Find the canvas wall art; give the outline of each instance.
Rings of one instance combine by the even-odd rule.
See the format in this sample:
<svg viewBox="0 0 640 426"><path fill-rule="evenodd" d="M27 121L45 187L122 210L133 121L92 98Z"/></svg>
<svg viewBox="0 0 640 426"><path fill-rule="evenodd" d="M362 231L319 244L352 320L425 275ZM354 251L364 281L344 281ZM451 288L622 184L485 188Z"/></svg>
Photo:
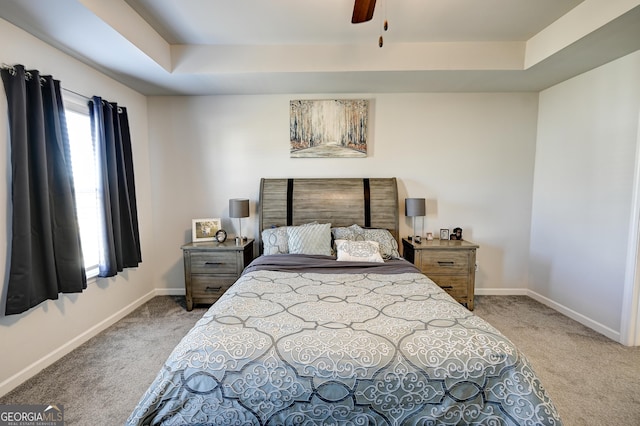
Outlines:
<svg viewBox="0 0 640 426"><path fill-rule="evenodd" d="M326 157L367 157L367 126L369 106L369 101L361 99L343 99L339 100L290 100L290 154L291 158Z"/></svg>

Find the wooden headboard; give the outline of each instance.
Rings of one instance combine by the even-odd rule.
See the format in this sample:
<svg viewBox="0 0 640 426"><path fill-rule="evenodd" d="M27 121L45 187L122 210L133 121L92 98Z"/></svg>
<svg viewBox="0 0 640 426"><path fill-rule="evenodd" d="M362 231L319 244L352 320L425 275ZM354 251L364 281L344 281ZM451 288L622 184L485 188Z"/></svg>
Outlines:
<svg viewBox="0 0 640 426"><path fill-rule="evenodd" d="M365 227L388 229L398 241L399 235L399 215L397 185L396 178L315 178L265 179L261 179L258 211L259 215L259 229L260 239L263 230L274 226L299 225L315 221L322 223L331 223L332 227L348 226L355 224ZM262 240L258 248L262 253Z"/></svg>

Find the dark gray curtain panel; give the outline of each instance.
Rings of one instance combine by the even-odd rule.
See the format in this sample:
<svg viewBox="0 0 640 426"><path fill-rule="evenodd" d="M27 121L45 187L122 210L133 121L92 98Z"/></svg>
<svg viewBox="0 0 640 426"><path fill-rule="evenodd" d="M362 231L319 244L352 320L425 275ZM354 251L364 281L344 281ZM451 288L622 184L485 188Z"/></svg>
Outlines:
<svg viewBox="0 0 640 426"><path fill-rule="evenodd" d="M48 299L57 299L59 293L75 293L87 288L75 203L75 196L68 136L59 83L50 76L42 76L35 70L26 71L21 64L1 70L8 105L9 131L11 150L12 230L10 267L5 314L17 314L25 311Z"/></svg>
<svg viewBox="0 0 640 426"><path fill-rule="evenodd" d="M131 143L127 110L114 103L107 102L94 95L89 104L94 142L100 163L101 177L99 184L102 202L102 220L103 253L100 260L99 276L104 277L114 276L125 268L137 267L142 260L139 235Z"/></svg>

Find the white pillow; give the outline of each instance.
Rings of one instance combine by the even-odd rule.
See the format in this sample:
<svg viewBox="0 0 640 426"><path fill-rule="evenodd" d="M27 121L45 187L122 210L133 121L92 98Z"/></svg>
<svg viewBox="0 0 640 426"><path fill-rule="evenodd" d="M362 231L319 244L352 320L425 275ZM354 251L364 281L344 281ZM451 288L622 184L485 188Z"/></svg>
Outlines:
<svg viewBox="0 0 640 426"><path fill-rule="evenodd" d="M337 258L338 261L351 261L368 262L383 263L384 261L381 256L379 250L379 243L372 241L362 241L340 240L336 240Z"/></svg>
<svg viewBox="0 0 640 426"><path fill-rule="evenodd" d="M296 254L304 254L331 255L331 233L330 228L331 224L312 224L314 225L296 226L287 227L289 253Z"/></svg>

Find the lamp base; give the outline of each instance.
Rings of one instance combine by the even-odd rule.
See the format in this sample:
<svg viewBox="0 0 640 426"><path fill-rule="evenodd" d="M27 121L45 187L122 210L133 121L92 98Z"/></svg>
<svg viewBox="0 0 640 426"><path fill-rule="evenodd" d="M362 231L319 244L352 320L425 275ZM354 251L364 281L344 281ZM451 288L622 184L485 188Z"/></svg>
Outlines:
<svg viewBox="0 0 640 426"><path fill-rule="evenodd" d="M413 241L413 243L417 244L421 244L421 236L416 234L416 226L415 217L413 217L413 238L411 237L408 238Z"/></svg>

